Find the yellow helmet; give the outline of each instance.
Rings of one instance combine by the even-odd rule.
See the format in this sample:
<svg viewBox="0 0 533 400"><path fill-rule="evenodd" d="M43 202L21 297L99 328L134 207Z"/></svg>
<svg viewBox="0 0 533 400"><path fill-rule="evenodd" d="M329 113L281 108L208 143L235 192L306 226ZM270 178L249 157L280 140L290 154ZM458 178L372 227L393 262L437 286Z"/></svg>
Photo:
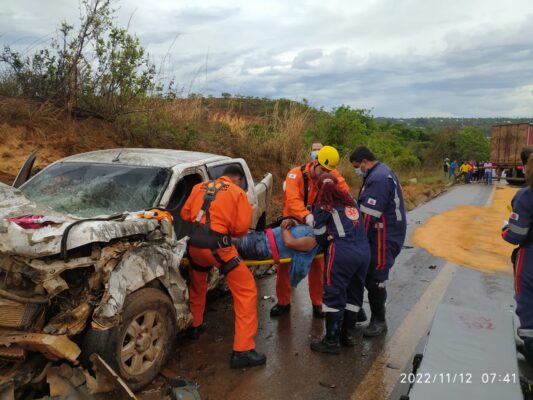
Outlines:
<svg viewBox="0 0 533 400"><path fill-rule="evenodd" d="M338 151L334 147L330 146L324 146L318 151L317 156L317 160L320 165L326 169L331 171L338 165L340 161L340 157Z"/></svg>

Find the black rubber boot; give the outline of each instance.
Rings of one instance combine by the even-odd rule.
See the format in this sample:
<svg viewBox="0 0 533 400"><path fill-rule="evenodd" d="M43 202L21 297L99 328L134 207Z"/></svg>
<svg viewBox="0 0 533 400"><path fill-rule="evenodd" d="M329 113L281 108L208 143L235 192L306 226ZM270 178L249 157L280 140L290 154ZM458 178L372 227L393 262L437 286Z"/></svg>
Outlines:
<svg viewBox="0 0 533 400"><path fill-rule="evenodd" d="M190 326L186 331L186 335L189 339L194 340L198 340L201 335L201 334L205 332L207 328L207 323L203 323L197 327Z"/></svg>
<svg viewBox="0 0 533 400"><path fill-rule="evenodd" d="M365 310L361 307L358 313L357 314L356 326L359 326L365 324L368 320Z"/></svg>
<svg viewBox="0 0 533 400"><path fill-rule="evenodd" d="M312 342L310 346L313 351L329 354L340 354L340 333L343 315L343 310L338 312L326 312L325 319L326 330L326 334L322 340L316 342Z"/></svg>
<svg viewBox="0 0 533 400"><path fill-rule="evenodd" d="M313 317L316 318L321 319L325 318L325 314L322 309L322 305L317 305L319 306L313 305Z"/></svg>
<svg viewBox="0 0 533 400"><path fill-rule="evenodd" d="M386 323L385 314L385 304L387 296L386 287L378 287L378 282L374 282L374 284L368 286L368 296L371 312L371 318L370 323L363 331L363 335L366 337L376 337L386 333L388 328Z"/></svg>
<svg viewBox="0 0 533 400"><path fill-rule="evenodd" d="M340 342L341 345L347 347L353 347L355 344L355 339L353 335L353 331L354 331L357 319L358 313L349 310L345 310L341 329Z"/></svg>
<svg viewBox="0 0 533 400"><path fill-rule="evenodd" d="M230 364L231 368L239 369L241 368L257 366L262 365L266 363L266 356L263 354L258 352L254 349L242 352L238 352L234 351L232 354Z"/></svg>
<svg viewBox="0 0 533 400"><path fill-rule="evenodd" d="M278 303L272 307L270 311L270 316L273 317L277 317L287 313L290 311L290 304L284 305Z"/></svg>

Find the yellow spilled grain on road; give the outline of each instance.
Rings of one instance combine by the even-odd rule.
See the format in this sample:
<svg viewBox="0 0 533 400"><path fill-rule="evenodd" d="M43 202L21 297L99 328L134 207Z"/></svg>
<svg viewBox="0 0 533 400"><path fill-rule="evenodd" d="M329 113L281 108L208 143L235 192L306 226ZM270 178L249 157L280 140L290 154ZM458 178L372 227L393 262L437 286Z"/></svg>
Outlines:
<svg viewBox="0 0 533 400"><path fill-rule="evenodd" d="M501 239L501 229L504 220L508 219L510 213L508 208L517 188L505 187L496 187L492 202L485 207L467 206L459 206L447 212L434 216L425 224L417 229L414 233L412 239L415 244L425 249L432 254L445 259L459 265L487 272L505 272L512 273L512 265L509 257L514 247Z"/></svg>

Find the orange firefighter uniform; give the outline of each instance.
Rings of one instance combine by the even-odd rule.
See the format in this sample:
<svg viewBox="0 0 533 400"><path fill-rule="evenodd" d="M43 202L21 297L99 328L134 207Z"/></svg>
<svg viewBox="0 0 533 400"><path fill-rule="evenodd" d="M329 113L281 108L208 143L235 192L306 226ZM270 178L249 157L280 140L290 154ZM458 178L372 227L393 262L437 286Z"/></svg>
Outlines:
<svg viewBox="0 0 533 400"><path fill-rule="evenodd" d="M315 164L313 161L303 166L291 169L286 176L283 206L283 217L294 217L303 223L307 216L312 213L311 209L316 199L318 190L316 183L312 178L311 169ZM323 279L324 259L315 259L311 267L308 278L309 292L313 306L318 306L322 304L323 292ZM279 265L276 281L276 293L278 300L278 304L283 305L289 304L291 299L291 288L289 272L290 263ZM350 189L345 180L337 170L328 171L336 176L338 181L338 185L344 190L349 193Z"/></svg>
<svg viewBox="0 0 533 400"><path fill-rule="evenodd" d="M194 222L199 218L198 225L210 225L210 232L229 241L227 246L214 249L198 247L190 244L188 248L188 254L191 264L189 286L190 307L193 318L193 328L202 325L205 308L207 285L207 273L212 266L216 267L226 275L226 280L233 297L235 314L235 324L234 351L247 351L255 348L254 338L258 328L257 311L257 290L255 281L252 274L239 257L236 249L231 243L230 238L243 236L247 231L250 225L253 211L246 194L241 188L231 182L228 177L224 176L212 181L195 185L180 214L184 221ZM204 206L208 183L220 187L210 204L207 212L200 211Z"/></svg>

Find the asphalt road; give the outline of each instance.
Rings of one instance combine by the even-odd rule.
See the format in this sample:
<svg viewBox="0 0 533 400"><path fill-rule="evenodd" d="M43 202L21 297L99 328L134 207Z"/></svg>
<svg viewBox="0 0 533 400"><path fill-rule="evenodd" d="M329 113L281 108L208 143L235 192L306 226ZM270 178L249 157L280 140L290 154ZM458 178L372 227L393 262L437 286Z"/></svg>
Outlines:
<svg viewBox="0 0 533 400"><path fill-rule="evenodd" d="M390 398L398 399L408 388L397 384L400 373L409 369L413 354L422 350L436 306L443 302L478 308L507 309L513 306L513 285L511 275L486 274L456 266L434 257L422 249L413 247L408 238L405 248L398 258L388 283L389 296L387 306L389 330L385 338L363 339L361 331L357 333L359 340L354 348L344 350L340 356L331 356L313 353L309 347L310 341L323 333L323 321L312 318L306 281L294 290L291 313L279 319L269 318L269 310L275 301L275 277L271 276L258 281L259 297L259 329L257 337L257 349L266 353L268 360L266 366L243 370L230 370L229 365L233 333L233 313L230 295L209 302L206 320L210 325L198 342L179 337L170 361L164 371L165 375L179 375L200 383L201 399L368 399L377 400ZM461 204L484 205L490 198L491 188L475 184L458 186L408 213L408 236L422 223L435 214L443 212Z"/></svg>

